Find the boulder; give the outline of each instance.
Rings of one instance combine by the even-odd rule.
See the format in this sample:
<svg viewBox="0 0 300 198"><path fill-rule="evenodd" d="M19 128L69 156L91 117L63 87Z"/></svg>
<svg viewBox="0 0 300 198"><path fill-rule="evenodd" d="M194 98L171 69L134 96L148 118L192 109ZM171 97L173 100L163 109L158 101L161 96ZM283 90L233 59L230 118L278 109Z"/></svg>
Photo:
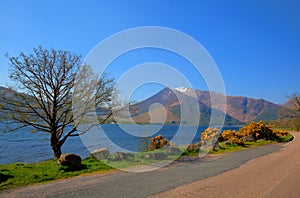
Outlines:
<svg viewBox="0 0 300 198"><path fill-rule="evenodd" d="M181 152L179 148L177 147L170 146L169 148L168 146L166 150L168 154L180 154Z"/></svg>
<svg viewBox="0 0 300 198"><path fill-rule="evenodd" d="M245 141L255 141L255 139L253 135L248 135L250 136L246 136L242 137L242 140Z"/></svg>
<svg viewBox="0 0 300 198"><path fill-rule="evenodd" d="M198 147L200 149L202 145L202 142L196 142L194 145Z"/></svg>
<svg viewBox="0 0 300 198"><path fill-rule="evenodd" d="M154 159L159 160L167 159L165 158L167 157L165 153L159 153L161 152L157 153L153 153L153 155Z"/></svg>
<svg viewBox="0 0 300 198"><path fill-rule="evenodd" d="M63 165L73 168L79 168L81 165L81 157L75 154L61 154L61 155L58 161L59 161L60 164Z"/></svg>
<svg viewBox="0 0 300 198"><path fill-rule="evenodd" d="M94 159L102 160L107 159L110 153L108 149L106 148L99 148L101 149L97 149L91 152L90 156Z"/></svg>
<svg viewBox="0 0 300 198"><path fill-rule="evenodd" d="M148 159L149 159L153 158L152 153L147 153L146 155L145 153L145 158Z"/></svg>
<svg viewBox="0 0 300 198"><path fill-rule="evenodd" d="M112 157L113 159L113 160L117 161L124 160L134 161L135 160L135 156L131 153L117 152L115 153L114 153Z"/></svg>
<svg viewBox="0 0 300 198"><path fill-rule="evenodd" d="M149 159L162 160L167 158L166 154L161 152L156 152L158 153L147 153L145 156L145 158Z"/></svg>
<svg viewBox="0 0 300 198"><path fill-rule="evenodd" d="M196 143L194 144L189 144L186 149L187 151L192 152L199 152L201 145L202 144Z"/></svg>

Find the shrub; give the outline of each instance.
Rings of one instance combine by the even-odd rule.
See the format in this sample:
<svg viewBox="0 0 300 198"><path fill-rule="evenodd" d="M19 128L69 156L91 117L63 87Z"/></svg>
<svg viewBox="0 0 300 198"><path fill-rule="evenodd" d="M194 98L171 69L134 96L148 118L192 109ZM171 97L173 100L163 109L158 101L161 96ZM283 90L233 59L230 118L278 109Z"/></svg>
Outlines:
<svg viewBox="0 0 300 198"><path fill-rule="evenodd" d="M275 132L277 136L285 136L289 134L287 131L283 130L275 130L277 131L273 131Z"/></svg>
<svg viewBox="0 0 300 198"><path fill-rule="evenodd" d="M244 146L244 141L242 137L243 137L240 133L233 130L224 130L220 136L218 140L220 142L225 142L225 141L229 143L230 144L234 144Z"/></svg>
<svg viewBox="0 0 300 198"><path fill-rule="evenodd" d="M233 136L227 141L231 144L234 144L242 146L245 146L244 140L242 138L238 138L238 137Z"/></svg>
<svg viewBox="0 0 300 198"><path fill-rule="evenodd" d="M190 152L199 152L201 146L201 142L200 142L193 144L189 144L186 148L187 151Z"/></svg>
<svg viewBox="0 0 300 198"><path fill-rule="evenodd" d="M208 128L202 133L201 137L201 141L210 141L214 140L218 137L219 133L219 129L217 128Z"/></svg>
<svg viewBox="0 0 300 198"><path fill-rule="evenodd" d="M219 137L219 129L217 128L208 128L202 133L201 138L202 144L205 148L206 147L210 145L214 146L213 147L213 150L216 150L214 149L219 148L218 135Z"/></svg>
<svg viewBox="0 0 300 198"><path fill-rule="evenodd" d="M168 140L167 138L163 138L163 136L162 135L158 135L158 136L151 138L151 142L149 146L149 150L152 150L150 151L162 148L163 146L168 144Z"/></svg>
<svg viewBox="0 0 300 198"><path fill-rule="evenodd" d="M245 126L239 130L239 133L244 137L251 137L255 140L262 139L270 140L274 140L278 138L278 136L274 133L272 129L262 121L258 121L260 122L252 122L248 125Z"/></svg>
<svg viewBox="0 0 300 198"><path fill-rule="evenodd" d="M276 130L274 131L277 137L281 137L286 136L289 134L287 131L283 130Z"/></svg>
<svg viewBox="0 0 300 198"><path fill-rule="evenodd" d="M223 132L218 139L219 142L225 142L230 144L234 144L244 146L244 142L247 141L253 141L261 139L270 140L276 140L278 141L283 138L289 135L290 134L286 131L282 130L272 130L270 126L266 125L263 121L258 121L260 122L251 122L250 124L243 127L239 130L239 132L228 130L224 130Z"/></svg>
<svg viewBox="0 0 300 198"><path fill-rule="evenodd" d="M220 141L218 142L222 142L227 141L231 138L236 136L236 134L237 136L236 131L228 130L224 130L221 135L220 135L218 140Z"/></svg>

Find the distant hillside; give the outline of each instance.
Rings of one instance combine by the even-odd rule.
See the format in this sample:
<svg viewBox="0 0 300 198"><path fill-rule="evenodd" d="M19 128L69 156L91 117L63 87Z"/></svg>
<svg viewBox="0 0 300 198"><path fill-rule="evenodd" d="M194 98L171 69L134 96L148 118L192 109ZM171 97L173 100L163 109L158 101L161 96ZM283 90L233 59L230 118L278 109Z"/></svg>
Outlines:
<svg viewBox="0 0 300 198"><path fill-rule="evenodd" d="M12 94L16 93L15 92L8 88L7 88L0 86L0 91L1 95Z"/></svg>
<svg viewBox="0 0 300 198"><path fill-rule="evenodd" d="M299 105L297 103L295 99L292 98L290 99L285 103L281 106L285 107L289 109L296 110L297 110ZM300 98L297 99L300 101Z"/></svg>
<svg viewBox="0 0 300 198"><path fill-rule="evenodd" d="M136 122L141 123L160 123L162 119L166 117L166 122L172 124L177 124L181 123L188 124L194 119L193 115L186 116L185 120L181 120L181 104L192 111L194 108L191 104L196 101L200 109L200 117L199 124L204 126L209 124L212 110L217 114L216 119L221 119L225 114L225 125L241 125L248 122L262 120L273 123L277 126L291 125L294 121L295 118L300 116L300 111L296 111L291 100L281 106L262 99L255 99L239 96L226 96L226 112L221 109L221 100L216 102L215 109L211 109L211 95L221 98L221 94L213 92L189 89L190 88L178 88L174 89L168 88L164 88L156 94L147 99L130 106L130 111L131 115L124 115L120 117L121 122L127 123L130 117ZM16 92L10 89L0 86L0 91L1 97L15 98ZM0 112L2 118L7 115L1 107ZM191 93L196 93L196 98L193 97ZM184 102L180 104L179 99ZM0 108L1 106L1 99L0 101Z"/></svg>
<svg viewBox="0 0 300 198"><path fill-rule="evenodd" d="M275 116L278 111L281 107L280 106L262 99L254 99L243 97L238 97L230 96L228 97L227 98L227 111L229 115L231 115L236 118L240 118L238 120L245 122L249 122L254 120L261 116L261 119L266 120L271 120L276 119L276 116ZM262 115L268 111L267 115L271 117L262 117ZM272 112L276 113L274 114L270 114L270 112Z"/></svg>
<svg viewBox="0 0 300 198"><path fill-rule="evenodd" d="M164 107L167 115L167 122L172 123L180 123L180 105L176 95L173 93L180 93L179 95L184 103L188 103L188 100L192 97L192 93L196 93L197 98L200 109L200 113L201 117L200 122L201 125L206 125L209 123L211 112L211 95L221 98L221 94L213 92L189 89L190 88L177 88L175 89L165 88L153 96L132 106L132 117L137 122L150 122L149 109L152 104L159 103ZM226 118L225 125L237 125L253 121L263 120L268 122L279 119L287 119L299 115L299 112L287 108L262 99L255 99L239 96L226 96L226 112L221 110L221 101L214 106L220 116L226 114ZM159 112L164 111L157 108L155 115L159 117Z"/></svg>
<svg viewBox="0 0 300 198"><path fill-rule="evenodd" d="M297 105L295 105L295 101L292 100L294 99L291 99L289 100L281 106L281 108L277 111L276 117L277 118L273 120L269 123L273 126L279 128L288 128L294 130L300 130L300 112L297 108ZM267 112L264 114L272 114L268 112Z"/></svg>
<svg viewBox="0 0 300 198"><path fill-rule="evenodd" d="M134 121L139 122L143 122L147 123L151 121L149 113L149 109L151 105L157 103L163 105L157 108L163 108L164 110L157 109L156 111L161 112L166 112L167 116L166 123L180 123L181 114L181 106L179 105L184 105L188 106L191 100L196 100L188 94L183 93L177 90L172 89L168 88L165 88L153 96L147 99L136 104L131 106L131 110L132 114L131 115ZM200 119L199 124L204 126L209 124L211 116L210 117L212 109L208 106L198 100L197 102L199 106L200 110ZM233 118L229 115L225 115L225 125L239 125L243 124L243 123ZM216 119L219 119L224 116L224 112L217 110L215 110L217 117ZM182 120L181 122L184 123L189 124L189 120ZM180 104L177 97L180 97L180 101L183 101L184 104ZM188 118L193 120L193 114ZM187 108L195 108L191 106ZM159 113L156 115L159 116ZM154 111L155 112L155 108Z"/></svg>
<svg viewBox="0 0 300 198"><path fill-rule="evenodd" d="M265 120L272 120L277 118L277 113L282 107L273 103L267 101L262 99L255 99L239 96L226 96L226 112L222 112L227 114L233 118L241 122L246 123L254 120L258 118L259 116ZM211 106L211 94L217 97L222 95L221 94L207 91L195 90L198 100L204 104L209 107ZM194 90L190 89L181 89L182 93L188 94ZM222 110L221 106L216 105L216 109ZM265 113L268 116L264 116Z"/></svg>
<svg viewBox="0 0 300 198"><path fill-rule="evenodd" d="M9 118L8 117L7 111L6 113L3 109L4 105L3 101L1 101L3 97L4 98L16 98L14 97L15 93L15 92L7 88L3 87L0 86L0 120L5 119Z"/></svg>

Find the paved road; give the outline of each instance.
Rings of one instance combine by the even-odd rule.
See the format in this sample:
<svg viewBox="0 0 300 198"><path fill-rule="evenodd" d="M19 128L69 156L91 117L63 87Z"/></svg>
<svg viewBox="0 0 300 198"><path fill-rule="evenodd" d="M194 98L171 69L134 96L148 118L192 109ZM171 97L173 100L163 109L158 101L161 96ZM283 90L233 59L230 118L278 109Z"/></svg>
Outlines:
<svg viewBox="0 0 300 198"><path fill-rule="evenodd" d="M278 152L263 156L252 160L243 165L238 168L231 171L225 172L219 175L181 186L171 190L152 196L157 198L162 197L221 197L276 197L280 198L287 197L300 197L300 133L294 133L295 140L286 146Z"/></svg>
<svg viewBox="0 0 300 198"><path fill-rule="evenodd" d="M241 165L254 158L268 154L280 151L284 144L277 144L275 145L270 145L223 155L216 159L211 157L212 156L200 160L183 162L177 162L164 168L154 171L142 173L132 173L119 171L115 171L108 174L100 175L82 176L41 185L26 187L0 192L0 197L58 197L62 198L67 197L129 197L145 197L177 187L182 185L200 180L208 177L217 175L229 170L237 168ZM257 175L257 172L253 171L246 177L240 179L243 181ZM276 172L276 168L268 167L266 168L271 168ZM289 158L291 156L285 156L285 158ZM226 179L223 183L227 183ZM223 188L220 184L219 188Z"/></svg>

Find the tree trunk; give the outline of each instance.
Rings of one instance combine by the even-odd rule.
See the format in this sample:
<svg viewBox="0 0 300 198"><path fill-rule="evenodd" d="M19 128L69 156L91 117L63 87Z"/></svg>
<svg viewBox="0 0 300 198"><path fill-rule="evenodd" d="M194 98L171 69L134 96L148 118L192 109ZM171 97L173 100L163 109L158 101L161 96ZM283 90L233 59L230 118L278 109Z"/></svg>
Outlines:
<svg viewBox="0 0 300 198"><path fill-rule="evenodd" d="M217 140L216 143L213 144L213 150L216 151L218 149L220 149L219 140Z"/></svg>
<svg viewBox="0 0 300 198"><path fill-rule="evenodd" d="M54 159L56 159L60 158L61 154L62 154L61 150L61 146L57 145L53 145L51 146L54 154Z"/></svg>
<svg viewBox="0 0 300 198"><path fill-rule="evenodd" d="M60 158L61 153L62 155L61 148L62 144L60 144L60 143L57 137L56 138L56 133L52 133L51 136L51 146L53 151L54 157L54 159L56 159Z"/></svg>

